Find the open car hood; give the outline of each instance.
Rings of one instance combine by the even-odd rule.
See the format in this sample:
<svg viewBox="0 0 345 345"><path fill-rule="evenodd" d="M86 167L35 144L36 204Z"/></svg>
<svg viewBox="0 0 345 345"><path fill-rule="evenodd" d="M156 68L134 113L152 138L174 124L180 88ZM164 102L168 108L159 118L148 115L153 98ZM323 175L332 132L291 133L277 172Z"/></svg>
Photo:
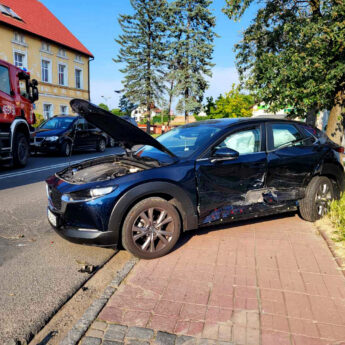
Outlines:
<svg viewBox="0 0 345 345"><path fill-rule="evenodd" d="M121 142L125 148L132 149L133 146L138 145L148 145L156 148L166 153L175 158L177 157L160 143L144 131L125 120L85 100L79 99L74 99L69 103L74 111L83 117L89 122L99 128L117 141Z"/></svg>

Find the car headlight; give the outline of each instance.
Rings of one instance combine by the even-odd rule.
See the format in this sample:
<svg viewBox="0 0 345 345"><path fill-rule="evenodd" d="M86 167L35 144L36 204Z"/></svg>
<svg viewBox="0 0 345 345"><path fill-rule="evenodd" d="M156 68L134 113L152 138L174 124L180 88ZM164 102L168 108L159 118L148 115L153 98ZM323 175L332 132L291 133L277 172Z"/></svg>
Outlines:
<svg viewBox="0 0 345 345"><path fill-rule="evenodd" d="M68 202L78 202L91 200L108 194L115 190L118 187L114 186L109 187L97 188L92 189L73 192L67 194L63 194L62 199L63 201Z"/></svg>
<svg viewBox="0 0 345 345"><path fill-rule="evenodd" d="M46 185L46 192L48 199L50 196L49 187L47 183L46 183L45 187Z"/></svg>
<svg viewBox="0 0 345 345"><path fill-rule="evenodd" d="M105 188L100 188L92 189L90 190L90 194L92 197L96 197L103 196L110 193L114 190L114 187L103 187Z"/></svg>
<svg viewBox="0 0 345 345"><path fill-rule="evenodd" d="M53 141L51 142L56 141L60 138L57 136L49 136L45 137L45 140L48 141Z"/></svg>

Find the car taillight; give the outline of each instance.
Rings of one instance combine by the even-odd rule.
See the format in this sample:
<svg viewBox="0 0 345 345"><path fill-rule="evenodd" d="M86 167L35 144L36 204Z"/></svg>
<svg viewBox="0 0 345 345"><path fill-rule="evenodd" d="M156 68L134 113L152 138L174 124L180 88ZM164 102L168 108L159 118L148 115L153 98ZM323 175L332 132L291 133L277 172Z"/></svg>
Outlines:
<svg viewBox="0 0 345 345"><path fill-rule="evenodd" d="M340 153L344 154L344 150L345 151L344 147L342 147L340 146L336 148L336 151Z"/></svg>

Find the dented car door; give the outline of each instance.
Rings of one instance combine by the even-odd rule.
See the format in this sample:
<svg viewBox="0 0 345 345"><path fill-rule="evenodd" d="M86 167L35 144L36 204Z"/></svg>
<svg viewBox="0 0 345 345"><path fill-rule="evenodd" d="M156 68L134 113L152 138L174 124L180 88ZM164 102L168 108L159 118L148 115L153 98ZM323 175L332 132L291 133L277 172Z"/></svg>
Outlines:
<svg viewBox="0 0 345 345"><path fill-rule="evenodd" d="M298 125L290 123L281 123L271 123L267 125L268 151L268 163L267 188L271 193L273 202L279 204L300 199L304 197L304 189L313 175L317 165L321 160L323 153L322 147L318 145L313 145L315 138L311 136L306 136Z"/></svg>
<svg viewBox="0 0 345 345"><path fill-rule="evenodd" d="M259 212L264 203L263 198L267 168L267 156L265 148L265 128L263 123L257 125L245 126L231 132L220 140L215 146L211 148L207 156L197 160L196 165L196 171L200 224L205 224L233 219L238 219L242 217L255 212ZM215 152L222 148L227 148L238 152L238 157L229 159L215 159Z"/></svg>

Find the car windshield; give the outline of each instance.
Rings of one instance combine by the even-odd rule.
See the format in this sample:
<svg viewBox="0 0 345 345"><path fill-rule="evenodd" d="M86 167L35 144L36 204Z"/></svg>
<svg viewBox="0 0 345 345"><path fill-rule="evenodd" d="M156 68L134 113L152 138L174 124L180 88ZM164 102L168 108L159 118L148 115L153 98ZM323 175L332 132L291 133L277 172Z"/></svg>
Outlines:
<svg viewBox="0 0 345 345"><path fill-rule="evenodd" d="M71 124L74 120L73 118L53 118L44 123L39 127L42 129L67 129Z"/></svg>
<svg viewBox="0 0 345 345"><path fill-rule="evenodd" d="M202 124L204 125L191 125L178 127L164 134L157 138L158 141L176 156L180 158L187 158L193 155L200 146L210 140L215 134L222 129L211 125ZM149 157L165 161L164 156L168 155L155 148L150 146L145 146L135 153L141 157Z"/></svg>

